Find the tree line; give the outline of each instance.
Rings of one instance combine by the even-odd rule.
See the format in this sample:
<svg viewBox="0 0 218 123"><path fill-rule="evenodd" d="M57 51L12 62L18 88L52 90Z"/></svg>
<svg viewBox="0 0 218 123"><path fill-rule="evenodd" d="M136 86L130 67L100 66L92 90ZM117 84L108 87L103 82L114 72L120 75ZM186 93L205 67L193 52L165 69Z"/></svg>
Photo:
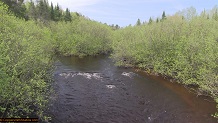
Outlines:
<svg viewBox="0 0 218 123"><path fill-rule="evenodd" d="M208 19L212 19L218 21L218 8L217 6L213 6L215 7L211 10L207 10L206 12L205 8L200 14L199 16L195 8L193 7L191 7L184 9L181 11L176 12L175 15L181 16L180 17L184 20L193 20L191 19L196 18L200 16L203 18ZM161 17L157 17L156 19L151 17L149 18L148 22L144 21L146 22L142 22L140 21L142 20L138 19L135 25L136 26L145 25L149 24L162 22L167 19L167 17L165 12L164 10Z"/></svg>
<svg viewBox="0 0 218 123"><path fill-rule="evenodd" d="M24 0L0 0L1 1L8 5L10 11L14 13L15 16L19 18L23 18L26 20L31 20L29 19L35 20L39 20L44 22L49 21L72 21L72 18L70 10L67 7L65 11L61 9L59 5L55 5L51 2L49 5L48 0L38 0L35 2L32 1L24 3Z"/></svg>

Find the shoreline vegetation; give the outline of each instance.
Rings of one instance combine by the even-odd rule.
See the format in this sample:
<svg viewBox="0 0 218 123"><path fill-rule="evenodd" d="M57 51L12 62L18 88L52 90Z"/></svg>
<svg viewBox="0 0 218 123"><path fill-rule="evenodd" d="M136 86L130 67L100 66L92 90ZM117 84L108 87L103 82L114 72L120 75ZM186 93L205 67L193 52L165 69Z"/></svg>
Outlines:
<svg viewBox="0 0 218 123"><path fill-rule="evenodd" d="M5 117L32 117L37 116L43 121L48 121L50 118L46 113L47 106L49 101L49 96L52 91L51 85L52 81L53 59L56 53L67 56L75 56L84 57L89 55L93 56L101 54L106 54L110 53L117 66L134 67L145 71L150 74L154 73L175 79L179 83L185 85L194 86L198 88L198 93L204 95L211 95L218 105L218 9L217 5L210 11L203 11L198 15L195 8L191 7L170 16L166 16L164 11L161 18L150 18L148 22L140 22L139 18L135 26L130 25L124 28L117 26L104 24L90 19L78 13L70 12L70 9L63 10L57 5L50 4L45 0L40 0L38 3L30 2L25 3L21 2L13 2L9 0L1 0L0 5L0 62L0 118ZM218 118L218 112L212 116ZM16 5L16 9L12 8Z"/></svg>

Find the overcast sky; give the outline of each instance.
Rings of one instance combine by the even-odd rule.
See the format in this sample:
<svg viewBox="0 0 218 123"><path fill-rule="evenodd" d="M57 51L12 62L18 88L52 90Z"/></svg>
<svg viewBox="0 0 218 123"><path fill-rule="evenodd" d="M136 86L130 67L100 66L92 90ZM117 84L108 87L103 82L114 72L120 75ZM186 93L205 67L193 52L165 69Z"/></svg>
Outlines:
<svg viewBox="0 0 218 123"><path fill-rule="evenodd" d="M148 21L149 18L152 17L156 18L161 16L163 11L165 11L167 15L171 15L178 11L192 6L196 8L198 12L199 12L205 9L211 9L216 5L218 4L218 0L47 0L50 2L52 1L54 5L55 4L58 3L61 7L63 9L68 8L73 12L78 12L94 20L109 24L117 24L121 26L126 26L130 24L135 24L138 18L142 21Z"/></svg>

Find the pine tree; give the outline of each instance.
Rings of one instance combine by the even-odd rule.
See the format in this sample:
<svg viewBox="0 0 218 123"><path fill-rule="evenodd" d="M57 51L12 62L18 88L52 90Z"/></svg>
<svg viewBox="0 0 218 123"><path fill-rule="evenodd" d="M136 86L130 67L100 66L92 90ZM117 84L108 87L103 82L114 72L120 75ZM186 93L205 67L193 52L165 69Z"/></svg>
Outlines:
<svg viewBox="0 0 218 123"><path fill-rule="evenodd" d="M57 4L54 9L54 21L61 21L62 14L58 4Z"/></svg>
<svg viewBox="0 0 218 123"><path fill-rule="evenodd" d="M141 24L141 22L139 18L136 23L136 26L140 26Z"/></svg>
<svg viewBox="0 0 218 123"><path fill-rule="evenodd" d="M68 8L67 7L65 14L64 19L67 23L67 21L72 21L72 17L70 12Z"/></svg>
<svg viewBox="0 0 218 123"><path fill-rule="evenodd" d="M31 0L28 5L30 5L26 8L28 8L28 13L27 14L29 19L37 20L37 12L34 2Z"/></svg>
<svg viewBox="0 0 218 123"><path fill-rule="evenodd" d="M54 22L55 18L54 11L53 3L51 1L51 6L50 10L51 20L53 20Z"/></svg>
<svg viewBox="0 0 218 123"><path fill-rule="evenodd" d="M116 29L116 30L120 28L118 24L117 23L115 27Z"/></svg>
<svg viewBox="0 0 218 123"><path fill-rule="evenodd" d="M48 20L52 19L49 17L51 17L50 13L50 9L49 6L50 8L48 1L49 0L44 0L45 11L44 14L44 19Z"/></svg>
<svg viewBox="0 0 218 123"><path fill-rule="evenodd" d="M159 19L157 17L156 22L157 23L159 23Z"/></svg>
<svg viewBox="0 0 218 123"><path fill-rule="evenodd" d="M149 23L147 24L152 24L153 21L151 17L150 16Z"/></svg>
<svg viewBox="0 0 218 123"><path fill-rule="evenodd" d="M45 22L49 20L50 20L49 6L47 1L45 0L39 0L37 6L37 15L38 17L37 18L42 21Z"/></svg>
<svg viewBox="0 0 218 123"><path fill-rule="evenodd" d="M201 13L201 15L199 15L203 18L206 18L206 10L204 9Z"/></svg>
<svg viewBox="0 0 218 123"><path fill-rule="evenodd" d="M165 12L164 10L162 16L161 21L167 20L166 19L166 17Z"/></svg>

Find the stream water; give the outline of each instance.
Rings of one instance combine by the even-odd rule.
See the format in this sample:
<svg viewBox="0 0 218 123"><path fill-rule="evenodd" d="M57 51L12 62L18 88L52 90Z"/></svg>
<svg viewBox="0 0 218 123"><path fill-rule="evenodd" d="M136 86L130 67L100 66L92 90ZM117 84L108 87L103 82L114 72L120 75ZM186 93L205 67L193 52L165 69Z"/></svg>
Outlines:
<svg viewBox="0 0 218 123"><path fill-rule="evenodd" d="M84 58L72 57L58 57L59 61L55 63L56 67L54 75L54 85L53 85L55 93L53 94L49 112L52 117L52 123L216 123L217 120L210 116L216 111L216 105L213 100L207 97L195 95L182 86L168 81L160 77L153 76L149 76L142 72L138 71L138 72L133 69L128 69L116 67L111 59L106 56L99 56L95 57L88 57Z"/></svg>

